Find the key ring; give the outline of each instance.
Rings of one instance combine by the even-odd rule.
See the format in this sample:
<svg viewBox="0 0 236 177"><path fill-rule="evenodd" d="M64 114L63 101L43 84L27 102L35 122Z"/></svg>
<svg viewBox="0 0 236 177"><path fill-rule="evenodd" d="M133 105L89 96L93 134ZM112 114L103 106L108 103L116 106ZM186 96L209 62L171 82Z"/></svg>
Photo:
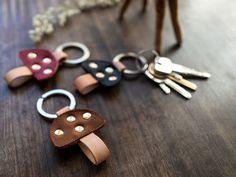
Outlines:
<svg viewBox="0 0 236 177"><path fill-rule="evenodd" d="M64 52L65 49L70 48L75 48L81 50L83 52L83 56L79 58L68 59L64 60L64 63L71 65L76 65L81 63L87 60L90 56L90 52L89 50L84 44L76 42L69 42L65 43L61 45L56 48L56 51L60 52Z"/></svg>
<svg viewBox="0 0 236 177"><path fill-rule="evenodd" d="M141 73L142 71L141 69L137 68L137 70L132 70L127 68L121 61L122 60L126 58L135 59L136 63L138 60L142 60L145 59L141 56L137 56L135 53L125 53L127 54L122 53L117 55L116 55L113 60L113 64L121 71L125 74L128 75L137 75Z"/></svg>
<svg viewBox="0 0 236 177"><path fill-rule="evenodd" d="M136 60L136 64L137 68L138 68L144 72L146 69L147 71L148 66L150 63L147 58L143 56L145 53L150 52L155 55L154 61L155 60L156 60L160 58L159 54L154 50L152 49L146 49L142 50L137 54L140 58L140 60ZM140 57L141 55L143 57ZM152 60L151 62L153 62Z"/></svg>
<svg viewBox="0 0 236 177"><path fill-rule="evenodd" d="M56 95L62 95L67 97L70 101L69 109L71 110L75 109L76 103L74 96L69 92L65 90L59 89L56 89L49 91L45 93L38 99L37 104L37 110L40 114L41 115L46 118L51 119L56 119L58 117L57 114L51 114L44 111L42 107L44 102L48 97Z"/></svg>

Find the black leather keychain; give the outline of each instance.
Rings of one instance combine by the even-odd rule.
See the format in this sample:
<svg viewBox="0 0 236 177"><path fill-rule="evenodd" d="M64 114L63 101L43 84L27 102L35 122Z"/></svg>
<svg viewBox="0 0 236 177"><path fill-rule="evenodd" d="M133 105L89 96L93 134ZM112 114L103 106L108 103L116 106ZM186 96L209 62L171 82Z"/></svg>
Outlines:
<svg viewBox="0 0 236 177"><path fill-rule="evenodd" d="M87 73L77 77L74 82L74 84L77 89L80 93L85 95L86 94L90 92L100 85L101 86L106 88L108 87L112 87L120 83L122 76L123 75L127 76L128 75L132 76L136 76L143 72L142 71L141 69L137 68L134 70L127 69L126 65L125 65L120 61L124 59L140 60L140 58L134 53L128 53L126 54L120 54L114 57L113 62L106 61L102 60L90 60L83 62L82 66L83 68Z"/></svg>

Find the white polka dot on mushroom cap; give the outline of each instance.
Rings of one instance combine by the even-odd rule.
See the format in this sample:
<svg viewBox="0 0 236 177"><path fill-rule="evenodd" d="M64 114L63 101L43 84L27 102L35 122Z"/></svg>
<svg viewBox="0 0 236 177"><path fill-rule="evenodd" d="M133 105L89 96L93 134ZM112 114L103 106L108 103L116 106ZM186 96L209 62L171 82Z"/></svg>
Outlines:
<svg viewBox="0 0 236 177"><path fill-rule="evenodd" d="M98 65L96 63L92 62L90 64L89 62L89 67L94 69L98 68Z"/></svg>
<svg viewBox="0 0 236 177"><path fill-rule="evenodd" d="M42 72L47 75L52 73L52 70L50 69L46 69Z"/></svg>
<svg viewBox="0 0 236 177"><path fill-rule="evenodd" d="M60 136L58 135L63 135L64 134L63 130L59 129L58 129L56 130L55 130L54 134Z"/></svg>
<svg viewBox="0 0 236 177"><path fill-rule="evenodd" d="M52 62L53 61L49 58L44 58L42 61L43 63L48 64Z"/></svg>
<svg viewBox="0 0 236 177"><path fill-rule="evenodd" d="M105 74L101 72L97 72L96 75L96 77L100 78L104 78L105 76Z"/></svg>
<svg viewBox="0 0 236 177"><path fill-rule="evenodd" d="M90 119L91 117L91 113L87 112L86 111L83 115L83 118L86 119Z"/></svg>
<svg viewBox="0 0 236 177"><path fill-rule="evenodd" d="M84 131L84 127L80 125L75 127L75 131L80 132Z"/></svg>
<svg viewBox="0 0 236 177"><path fill-rule="evenodd" d="M32 52L28 53L27 57L30 59L33 59L37 57L37 54Z"/></svg>
<svg viewBox="0 0 236 177"><path fill-rule="evenodd" d="M107 79L109 79L109 81L113 81L117 80L117 77L115 76L111 76Z"/></svg>
<svg viewBox="0 0 236 177"><path fill-rule="evenodd" d="M42 67L38 64L34 64L30 67L34 70L40 70L41 68Z"/></svg>
<svg viewBox="0 0 236 177"><path fill-rule="evenodd" d="M69 116L65 119L69 122L74 122L76 119L76 117L71 115L72 116Z"/></svg>
<svg viewBox="0 0 236 177"><path fill-rule="evenodd" d="M114 69L112 67L108 67L104 70L108 73L113 73Z"/></svg>

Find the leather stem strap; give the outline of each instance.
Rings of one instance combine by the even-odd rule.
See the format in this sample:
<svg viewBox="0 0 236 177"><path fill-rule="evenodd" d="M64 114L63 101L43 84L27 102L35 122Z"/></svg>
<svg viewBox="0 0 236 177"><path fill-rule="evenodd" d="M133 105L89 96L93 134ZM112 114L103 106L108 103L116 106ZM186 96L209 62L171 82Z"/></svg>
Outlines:
<svg viewBox="0 0 236 177"><path fill-rule="evenodd" d="M114 61L112 62L115 67L121 72L126 69L126 67L123 63L119 61L115 62Z"/></svg>
<svg viewBox="0 0 236 177"><path fill-rule="evenodd" d="M58 59L59 63L62 63L66 58L67 60L68 56L65 52L61 51L56 51L52 53L53 55L56 59L57 61Z"/></svg>
<svg viewBox="0 0 236 177"><path fill-rule="evenodd" d="M80 93L84 95L90 92L95 89L99 85L97 80L90 74L85 74L83 75L82 75L76 78L74 82L75 87L77 88Z"/></svg>
<svg viewBox="0 0 236 177"><path fill-rule="evenodd" d="M14 88L19 86L26 82L27 81L32 78L33 74L28 68L29 67L23 66L22 67L18 67L11 70L6 74L4 78L10 87Z"/></svg>
<svg viewBox="0 0 236 177"><path fill-rule="evenodd" d="M82 150L89 159L92 162L96 165L97 165L104 161L109 157L110 153L109 149L107 147L103 141L96 135L94 133L90 133L90 134L80 139L79 145Z"/></svg>
<svg viewBox="0 0 236 177"><path fill-rule="evenodd" d="M70 110L69 106L67 106L61 109L56 112L56 115L59 116L64 113L70 111Z"/></svg>

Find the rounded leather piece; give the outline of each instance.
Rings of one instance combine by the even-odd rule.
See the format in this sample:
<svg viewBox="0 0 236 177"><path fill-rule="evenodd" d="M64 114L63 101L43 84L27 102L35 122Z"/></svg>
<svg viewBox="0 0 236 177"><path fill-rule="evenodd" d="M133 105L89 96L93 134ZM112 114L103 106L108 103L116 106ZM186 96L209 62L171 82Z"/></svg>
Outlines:
<svg viewBox="0 0 236 177"><path fill-rule="evenodd" d="M79 109L75 110L68 111L58 116L58 118L53 121L50 131L50 136L51 140L54 145L55 146L59 148L65 148L75 144L79 143L80 139L85 136L99 129L104 126L105 122L105 121L100 115L93 111L88 109L82 109L78 110ZM88 119L83 118L83 113L90 113L91 117ZM77 126L81 126L85 129L84 130L80 132L76 131L76 127L79 127ZM72 116L76 119L73 121L69 121L66 119L70 116ZM56 135L55 131L59 130L63 132L64 133L60 135Z"/></svg>
<svg viewBox="0 0 236 177"><path fill-rule="evenodd" d="M13 88L17 87L21 85L31 79L33 75L31 71L26 66L22 66L22 67L15 68L9 71L4 77L4 78L9 86Z"/></svg>
<svg viewBox="0 0 236 177"><path fill-rule="evenodd" d="M52 77L56 72L58 68L59 64L58 60L54 57L52 53L47 50L41 49L31 49L27 50L24 50L19 53L19 56L25 65L26 66L28 67L33 74L34 77L39 81L48 79ZM32 69L33 64L34 65L39 65L40 67L40 69L36 70ZM49 63L45 63L44 64L43 59L47 58L51 60L51 62ZM28 56L31 52L32 53L36 54L35 58L31 58ZM44 71L46 70L50 70L50 73L45 74Z"/></svg>
<svg viewBox="0 0 236 177"><path fill-rule="evenodd" d="M76 88L80 93L84 95L87 94L93 90L99 86L97 85L99 85L97 80L89 73L82 75L76 78L74 82L74 84Z"/></svg>
<svg viewBox="0 0 236 177"><path fill-rule="evenodd" d="M99 61L95 60L90 60L83 63L82 66L86 72L90 73L101 85L105 87L109 87L117 85L120 82L121 78L121 72L115 67L114 66L111 62L100 60ZM97 65L97 67L91 67L91 63L93 63ZM104 77L98 77L99 74L103 74ZM110 69L110 71L112 67L112 72L108 72L107 69Z"/></svg>
<svg viewBox="0 0 236 177"><path fill-rule="evenodd" d="M80 141L79 145L82 150L89 159L93 164L97 165L104 161L109 157L110 153L109 149L108 148L104 142L96 135L94 133L90 133L90 134L80 139Z"/></svg>

